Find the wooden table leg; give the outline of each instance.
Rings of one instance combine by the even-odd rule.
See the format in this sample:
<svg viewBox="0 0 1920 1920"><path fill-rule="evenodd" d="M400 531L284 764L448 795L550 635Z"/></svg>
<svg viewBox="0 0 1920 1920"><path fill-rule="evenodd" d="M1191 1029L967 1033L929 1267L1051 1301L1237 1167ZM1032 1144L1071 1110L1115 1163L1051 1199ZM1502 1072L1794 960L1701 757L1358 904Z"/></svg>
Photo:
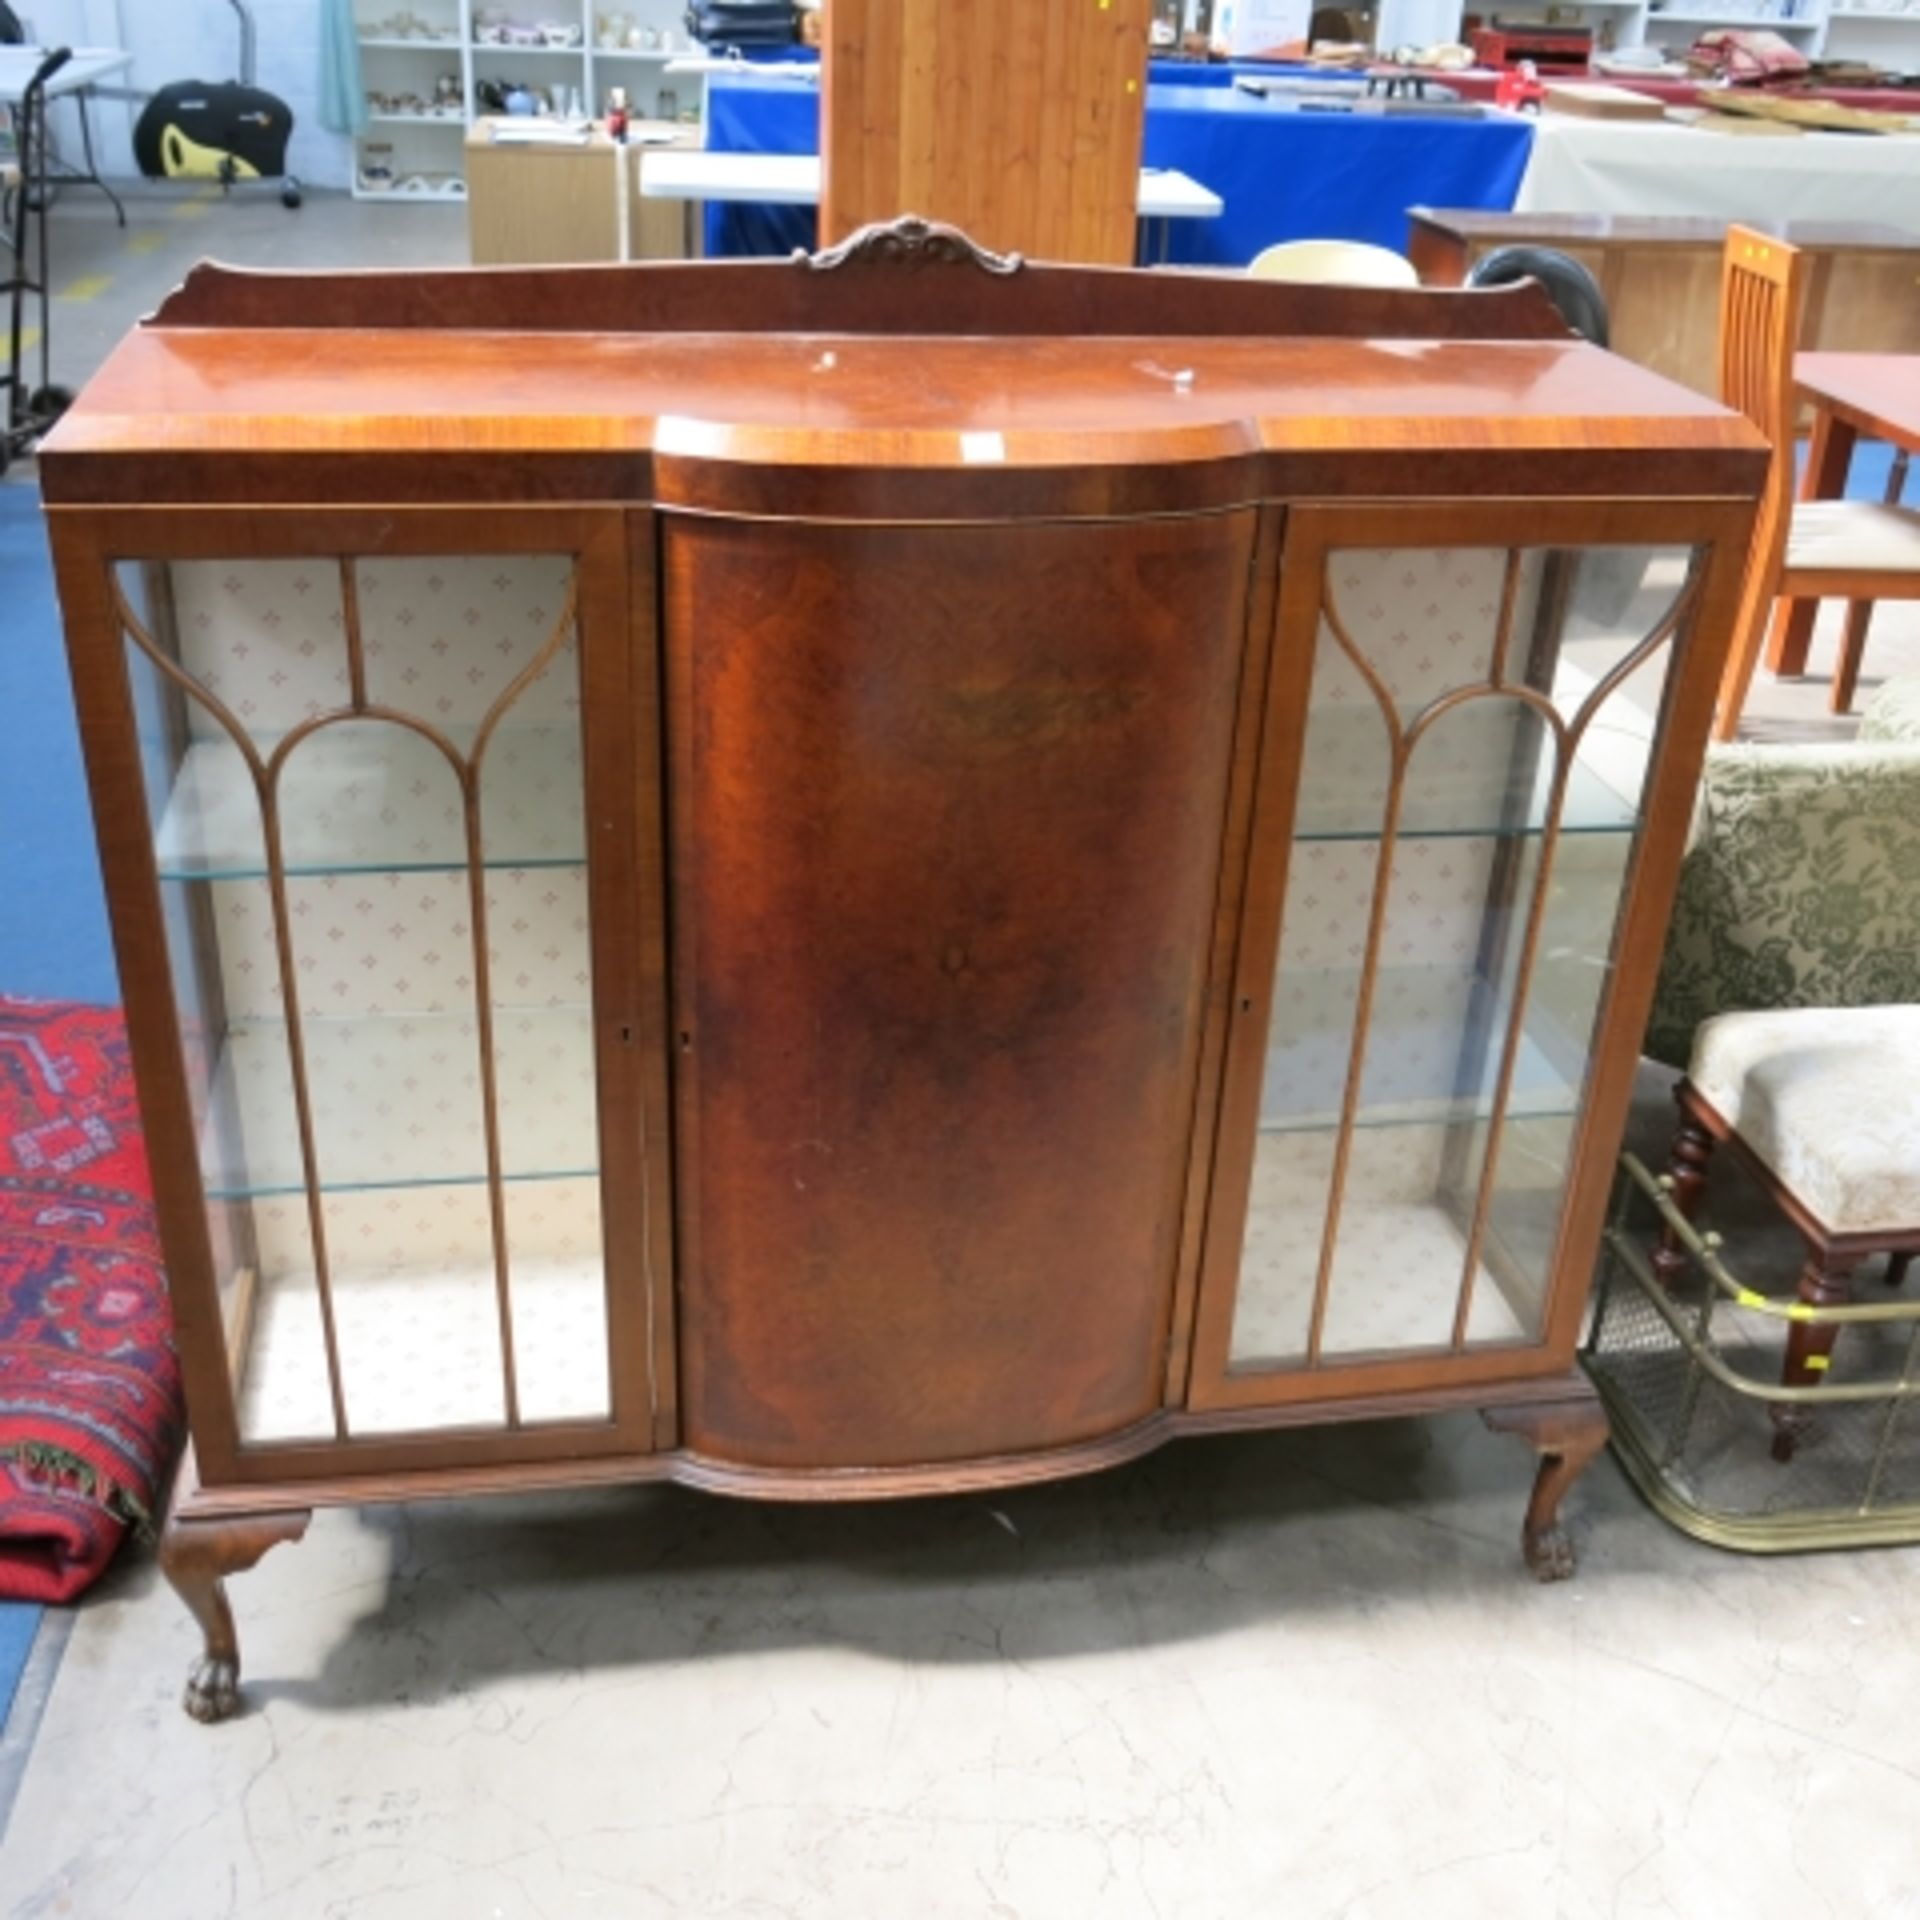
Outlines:
<svg viewBox="0 0 1920 1920"><path fill-rule="evenodd" d="M1844 494L1857 434L1855 427L1834 418L1826 409L1816 409L1808 459L1798 496L1803 502L1839 498ZM1777 676L1804 674L1818 605L1815 601L1783 601L1776 606L1765 654L1767 668Z"/></svg>

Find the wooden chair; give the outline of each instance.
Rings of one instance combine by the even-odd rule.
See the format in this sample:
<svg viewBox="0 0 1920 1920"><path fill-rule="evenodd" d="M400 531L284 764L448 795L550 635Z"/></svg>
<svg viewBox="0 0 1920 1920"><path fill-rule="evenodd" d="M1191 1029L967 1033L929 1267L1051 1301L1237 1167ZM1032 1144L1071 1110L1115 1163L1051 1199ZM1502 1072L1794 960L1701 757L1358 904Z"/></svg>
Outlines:
<svg viewBox="0 0 1920 1920"><path fill-rule="evenodd" d="M1920 514L1891 504L1842 500L1794 501L1794 359L1806 297L1808 263L1796 248L1738 225L1729 227L1723 261L1720 330L1720 390L1724 402L1746 414L1773 445L1773 461L1758 517L1753 551L1713 730L1721 741L1733 738L1776 602L1845 597L1850 605L1830 702L1836 713L1848 710L1875 600L1920 598Z"/></svg>
<svg viewBox="0 0 1920 1920"><path fill-rule="evenodd" d="M1418 287L1419 275L1409 260L1389 249L1367 243L1339 240L1299 240L1271 245L1255 257L1246 271L1254 278L1309 283L1334 283L1382 287Z"/></svg>

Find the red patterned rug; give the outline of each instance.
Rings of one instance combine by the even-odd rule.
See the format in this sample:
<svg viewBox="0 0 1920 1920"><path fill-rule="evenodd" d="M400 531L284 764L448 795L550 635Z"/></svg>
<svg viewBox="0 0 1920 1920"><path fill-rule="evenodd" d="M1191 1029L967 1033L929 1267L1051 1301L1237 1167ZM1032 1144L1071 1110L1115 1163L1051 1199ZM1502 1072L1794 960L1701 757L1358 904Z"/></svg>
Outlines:
<svg viewBox="0 0 1920 1920"><path fill-rule="evenodd" d="M53 1603L76 1597L106 1568L129 1526L145 1530L155 1513L182 1428L182 1396L126 1039L119 1010L0 998L0 1597Z"/></svg>

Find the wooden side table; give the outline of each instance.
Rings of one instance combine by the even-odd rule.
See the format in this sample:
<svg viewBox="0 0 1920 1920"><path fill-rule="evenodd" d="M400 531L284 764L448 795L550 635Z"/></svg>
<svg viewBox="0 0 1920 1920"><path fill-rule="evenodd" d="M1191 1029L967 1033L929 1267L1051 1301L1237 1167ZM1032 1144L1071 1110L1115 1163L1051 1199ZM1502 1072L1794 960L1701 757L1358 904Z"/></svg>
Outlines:
<svg viewBox="0 0 1920 1920"><path fill-rule="evenodd" d="M1506 245L1529 244L1557 248L1582 261L1595 274L1608 304L1614 351L1703 393L1718 396L1717 341L1721 256L1727 224L1723 219L1579 214L1529 214L1417 207L1409 210L1410 254L1425 285L1460 286L1480 257ZM1878 224L1792 221L1747 223L1813 255L1803 345L1857 351L1920 351L1920 235Z"/></svg>
<svg viewBox="0 0 1920 1920"><path fill-rule="evenodd" d="M471 258L476 265L521 265L616 261L622 258L616 146L597 125L585 145L494 143L494 119L481 119L471 129L466 144ZM648 151L698 147L699 129L676 124L636 122L623 159L628 171L628 259L687 258L685 229L677 208L641 200L638 188L639 155Z"/></svg>

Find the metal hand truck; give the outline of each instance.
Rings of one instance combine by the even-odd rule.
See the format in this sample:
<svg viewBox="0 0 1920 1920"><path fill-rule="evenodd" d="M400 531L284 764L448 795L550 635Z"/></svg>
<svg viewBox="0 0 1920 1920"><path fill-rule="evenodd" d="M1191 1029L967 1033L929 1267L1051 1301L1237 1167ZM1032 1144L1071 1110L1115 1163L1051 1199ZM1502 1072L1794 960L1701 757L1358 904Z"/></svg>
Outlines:
<svg viewBox="0 0 1920 1920"><path fill-rule="evenodd" d="M51 383L50 362L51 336L47 220L49 193L46 84L72 57L70 48L50 51L26 85L17 117L16 138L18 182L11 191L12 219L4 238L11 255L9 276L0 286L8 301L9 352L5 377L5 411L0 417L0 474L14 456L29 451L72 402L70 392ZM26 303L31 295L39 307L38 385L31 385L23 361Z"/></svg>

